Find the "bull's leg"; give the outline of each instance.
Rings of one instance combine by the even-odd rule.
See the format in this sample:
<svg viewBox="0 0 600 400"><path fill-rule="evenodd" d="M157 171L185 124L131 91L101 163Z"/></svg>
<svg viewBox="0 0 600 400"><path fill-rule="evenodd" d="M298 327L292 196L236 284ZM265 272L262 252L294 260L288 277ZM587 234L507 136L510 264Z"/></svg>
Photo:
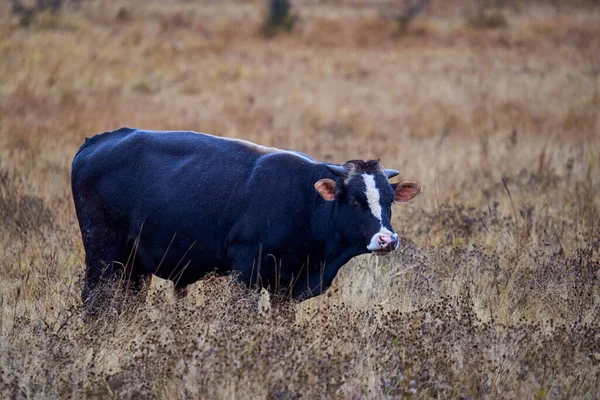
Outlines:
<svg viewBox="0 0 600 400"><path fill-rule="evenodd" d="M307 286L303 288L302 286L295 288L293 296L297 298L310 298L324 293L330 287L340 268L348 262L352 258L353 250L349 249L340 253L337 257L331 257L328 262L322 262L318 264L318 268L311 270L307 280Z"/></svg>
<svg viewBox="0 0 600 400"><path fill-rule="evenodd" d="M117 243L109 243L109 238L99 238L95 240L91 238L84 240L84 245L86 249L86 268L82 296L82 300L87 314L91 316L96 316L112 302L119 277L119 272L124 271L118 261L122 253L122 246Z"/></svg>
<svg viewBox="0 0 600 400"><path fill-rule="evenodd" d="M109 309L114 309L119 313L133 304L131 300L140 300L144 299L148 289L149 277L144 268L141 259L136 253L135 246L127 246L126 233L119 233L102 224L103 221L98 221L93 225L94 229L84 230L83 240L86 253L86 269L84 285L82 293L82 299L88 316L98 316Z"/></svg>
<svg viewBox="0 0 600 400"><path fill-rule="evenodd" d="M246 246L231 246L228 250L228 256L232 264L232 272L237 275L237 279L248 288L255 286L261 285L261 275L260 273L261 265L258 261L259 257L259 250Z"/></svg>
<svg viewBox="0 0 600 400"><path fill-rule="evenodd" d="M116 244L100 255L93 252L87 252L86 259L87 267L82 297L87 313L92 316L96 316L109 307L114 308L118 313L133 306L138 302L144 300L148 291L150 278L139 263L137 266L132 257L127 263L127 253L122 251L122 246Z"/></svg>
<svg viewBox="0 0 600 400"><path fill-rule="evenodd" d="M122 287L125 291L124 295L130 299L134 299L141 302L145 300L149 289L151 278L151 274L147 274L145 267L137 257L133 264L125 266L124 274L124 278L122 281Z"/></svg>
<svg viewBox="0 0 600 400"><path fill-rule="evenodd" d="M106 290L100 290L116 273L119 267L113 262L119 260L124 244L120 239L118 232L112 228L107 216L103 211L102 201L93 194L85 190L85 186L78 182L74 175L73 187L75 207L82 234L82 239L85 250L85 258L86 266L82 296L82 301L88 316L96 316L106 303Z"/></svg>

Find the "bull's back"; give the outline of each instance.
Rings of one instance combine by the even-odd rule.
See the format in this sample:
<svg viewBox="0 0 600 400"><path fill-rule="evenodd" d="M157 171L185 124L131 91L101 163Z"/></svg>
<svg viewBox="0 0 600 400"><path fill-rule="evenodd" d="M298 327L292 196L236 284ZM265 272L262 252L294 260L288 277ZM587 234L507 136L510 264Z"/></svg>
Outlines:
<svg viewBox="0 0 600 400"><path fill-rule="evenodd" d="M258 156L223 139L208 135L191 132L169 132L147 131L125 128L97 135L86 140L74 158L72 172L73 189L95 190L106 200L106 206L114 205L128 212L140 207L151 208L160 204L181 205L198 206L197 198L221 200L235 191L235 186L230 183L241 181L249 175Z"/></svg>
<svg viewBox="0 0 600 400"><path fill-rule="evenodd" d="M189 242L196 242L196 248L209 248L212 252L219 250L230 226L242 210L233 206L237 188L252 172L257 156L251 151L218 137L190 132L156 132L124 128L116 131L104 133L87 140L76 155L73 164L72 176L73 192L78 215L81 208L87 207L89 213L102 214L125 236L132 237L142 234L155 244L169 243L173 235L184 238L182 246Z"/></svg>

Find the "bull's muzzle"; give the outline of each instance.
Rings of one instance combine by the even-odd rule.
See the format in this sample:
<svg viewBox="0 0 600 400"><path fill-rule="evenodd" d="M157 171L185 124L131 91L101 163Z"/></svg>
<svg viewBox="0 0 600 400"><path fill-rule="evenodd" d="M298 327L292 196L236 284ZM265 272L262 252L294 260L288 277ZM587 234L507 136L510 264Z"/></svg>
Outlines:
<svg viewBox="0 0 600 400"><path fill-rule="evenodd" d="M397 249L399 241L398 234L391 232L385 228L383 228L373 236L367 248L369 250L378 254L386 254L391 252Z"/></svg>

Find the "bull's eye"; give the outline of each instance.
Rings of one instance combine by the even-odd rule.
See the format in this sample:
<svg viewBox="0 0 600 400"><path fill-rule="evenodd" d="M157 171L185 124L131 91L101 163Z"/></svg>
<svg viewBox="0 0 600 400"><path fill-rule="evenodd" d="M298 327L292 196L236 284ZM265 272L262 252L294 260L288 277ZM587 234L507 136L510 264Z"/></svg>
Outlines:
<svg viewBox="0 0 600 400"><path fill-rule="evenodd" d="M351 197L349 197L349 204L351 207L355 207L357 208L361 207L361 204L355 198Z"/></svg>

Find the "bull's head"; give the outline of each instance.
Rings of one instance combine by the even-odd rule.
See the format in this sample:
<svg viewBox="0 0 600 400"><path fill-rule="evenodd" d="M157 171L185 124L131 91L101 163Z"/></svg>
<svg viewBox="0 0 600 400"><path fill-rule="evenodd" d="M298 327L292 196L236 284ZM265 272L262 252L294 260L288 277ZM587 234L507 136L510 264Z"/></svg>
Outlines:
<svg viewBox="0 0 600 400"><path fill-rule="evenodd" d="M324 200L335 202L333 217L343 236L359 247L380 254L388 253L398 248L398 236L391 227L392 203L397 202L407 202L419 194L421 187L418 183L407 181L390 184L387 180L397 175L398 171L386 169L376 160L367 161L353 160L341 165L327 165L328 170L337 176L337 180L329 179L322 179L315 183L315 188Z"/></svg>

